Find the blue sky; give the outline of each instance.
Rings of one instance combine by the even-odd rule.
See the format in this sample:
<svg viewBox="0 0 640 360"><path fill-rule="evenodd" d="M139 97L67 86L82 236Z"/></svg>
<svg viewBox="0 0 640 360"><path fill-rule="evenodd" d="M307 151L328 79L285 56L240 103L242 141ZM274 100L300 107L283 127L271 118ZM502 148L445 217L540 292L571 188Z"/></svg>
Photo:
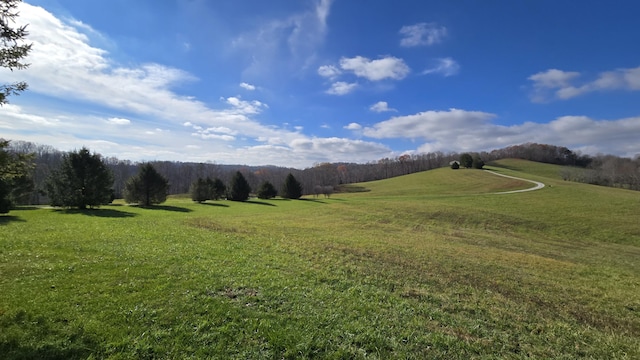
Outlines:
<svg viewBox="0 0 640 360"><path fill-rule="evenodd" d="M607 153L631 157L640 154L640 30L637 23L639 1L484 1L276 0L272 1L138 0L32 0L21 3L18 24L28 23L33 50L29 57L30 69L19 71L0 70L0 83L25 80L31 88L0 109L0 137L31 141L69 151L85 146L101 154L131 160L168 160L305 167L322 162L365 162L407 154L437 151L484 151L527 142L550 143L590 154Z"/></svg>

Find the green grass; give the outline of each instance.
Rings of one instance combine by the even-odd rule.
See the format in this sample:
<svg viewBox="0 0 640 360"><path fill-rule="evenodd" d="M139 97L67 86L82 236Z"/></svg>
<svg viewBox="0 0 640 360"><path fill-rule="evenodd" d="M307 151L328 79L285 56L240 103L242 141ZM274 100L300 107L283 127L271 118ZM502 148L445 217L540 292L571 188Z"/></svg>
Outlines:
<svg viewBox="0 0 640 360"><path fill-rule="evenodd" d="M515 181L475 170L442 169L356 186L370 190L301 201L275 200L240 203L223 201L198 204L178 197L155 209L115 205L85 212L47 209L22 209L0 218L0 354L7 359L140 358L564 358L640 358L640 193L567 182L557 176L559 167L512 160L492 164L491 170L544 182L548 187L529 193L493 195L488 193L531 187L530 183Z"/></svg>

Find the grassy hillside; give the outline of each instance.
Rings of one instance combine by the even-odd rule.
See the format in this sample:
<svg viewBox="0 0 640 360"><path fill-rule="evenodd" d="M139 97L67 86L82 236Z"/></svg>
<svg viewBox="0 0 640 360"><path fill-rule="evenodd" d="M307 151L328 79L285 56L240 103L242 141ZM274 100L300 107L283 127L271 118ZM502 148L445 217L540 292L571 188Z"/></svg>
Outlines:
<svg viewBox="0 0 640 360"><path fill-rule="evenodd" d="M533 184L502 178L482 171L442 169L361 185L371 191L298 201L278 200L237 203L224 201L199 204L177 197L154 209L115 205L85 212L34 208L15 211L0 218L0 354L7 358L235 358L580 358L640 358L640 193L566 182L554 175L556 166L509 160L492 164L491 170L544 182L545 189L527 193L494 195L490 193L529 187Z"/></svg>

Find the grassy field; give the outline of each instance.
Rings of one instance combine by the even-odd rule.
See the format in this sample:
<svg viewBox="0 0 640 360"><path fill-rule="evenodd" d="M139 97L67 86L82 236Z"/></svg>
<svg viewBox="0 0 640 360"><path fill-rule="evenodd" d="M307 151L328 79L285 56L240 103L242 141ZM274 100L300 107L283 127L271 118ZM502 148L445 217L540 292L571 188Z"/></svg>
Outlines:
<svg viewBox="0 0 640 360"><path fill-rule="evenodd" d="M13 359L291 358L403 358L555 358L640 359L640 193L561 181L559 167L516 160L504 160L487 167L497 172L544 182L545 189L526 193L494 195L490 193L532 187L530 183L500 177L477 170L442 169L358 185L371 191L335 194L329 199L251 201L246 203L222 201L199 204L178 197L152 209L115 204L91 211L24 208L0 217L0 358Z"/></svg>

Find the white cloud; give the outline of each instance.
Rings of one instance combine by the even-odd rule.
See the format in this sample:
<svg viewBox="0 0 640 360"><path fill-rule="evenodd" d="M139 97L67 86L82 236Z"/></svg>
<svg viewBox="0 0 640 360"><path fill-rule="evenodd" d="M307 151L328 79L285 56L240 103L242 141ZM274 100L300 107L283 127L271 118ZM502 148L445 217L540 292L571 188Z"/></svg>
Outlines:
<svg viewBox="0 0 640 360"><path fill-rule="evenodd" d="M398 110L391 108L388 107L388 103L384 101L380 101L370 106L370 108L369 109L374 112L380 113L383 112L388 112L392 111L394 112Z"/></svg>
<svg viewBox="0 0 640 360"><path fill-rule="evenodd" d="M458 74L460 67L458 63L454 60L450 58L441 58L436 60L437 64L433 67L427 69L422 72L423 75L430 74L439 74L446 77L451 76Z"/></svg>
<svg viewBox="0 0 640 360"><path fill-rule="evenodd" d="M598 120L583 116L561 116L547 123L525 122L521 124L506 126L491 123L497 115L485 112L451 109L447 111L427 111L411 115L394 117L362 129L362 135L378 139L391 138L423 140L423 144L417 147L416 152L451 151L488 151L516 144L531 142L552 144L591 154L606 153L630 157L640 154L640 144L637 140L640 136L640 116L615 120Z"/></svg>
<svg viewBox="0 0 640 360"><path fill-rule="evenodd" d="M371 128L364 128L364 135L375 138L408 138L415 139L420 138L429 139L443 132L448 132L451 128L455 128L459 130L471 128L480 124L486 123L496 115L478 111L468 111L456 109L451 109L447 111L429 111L423 112L413 115L394 117L390 119L376 124Z"/></svg>
<svg viewBox="0 0 640 360"><path fill-rule="evenodd" d="M590 92L620 90L635 91L640 90L640 67L635 68L624 68L600 73L598 77L594 80L578 84L577 80L582 75L578 72L568 72L556 69L552 69L532 75L527 79L533 82L533 89L530 95L531 100L535 102L543 102L555 99L565 100L579 96Z"/></svg>
<svg viewBox="0 0 640 360"><path fill-rule="evenodd" d="M337 77L342 73L341 70L336 67L332 65L324 65L319 67L317 71L320 76L331 79L335 79Z"/></svg>
<svg viewBox="0 0 640 360"><path fill-rule="evenodd" d="M358 84L357 83L337 82L336 82L331 85L331 88L326 91L327 94L336 95L345 95L351 92L357 88Z"/></svg>
<svg viewBox="0 0 640 360"><path fill-rule="evenodd" d="M345 129L352 130L361 130L362 128L362 126L360 124L351 122L353 123L350 123L346 126L344 126Z"/></svg>
<svg viewBox="0 0 640 360"><path fill-rule="evenodd" d="M400 42L400 45L404 47L429 46L441 42L447 35L447 29L443 26L439 26L434 23L417 23L419 24L401 27L400 33L403 37Z"/></svg>
<svg viewBox="0 0 640 360"><path fill-rule="evenodd" d="M241 114L251 115L260 113L264 109L268 108L268 105L256 100L250 101L241 100L239 97L229 97L223 100L228 104L232 106Z"/></svg>
<svg viewBox="0 0 640 360"><path fill-rule="evenodd" d="M252 91L256 90L256 86L253 85L245 82L241 82L239 86L246 90L251 91Z"/></svg>
<svg viewBox="0 0 640 360"><path fill-rule="evenodd" d="M392 79L399 80L404 78L410 73L410 68L405 64L404 60L394 57L388 56L375 60L371 60L365 57L359 56L348 58L343 57L340 61L340 67L346 71L352 71L356 76L365 78L371 81L378 81L386 79Z"/></svg>
<svg viewBox="0 0 640 360"><path fill-rule="evenodd" d="M112 118L107 119L107 122L111 124L118 125L128 125L132 122L130 120L123 118L112 117Z"/></svg>

